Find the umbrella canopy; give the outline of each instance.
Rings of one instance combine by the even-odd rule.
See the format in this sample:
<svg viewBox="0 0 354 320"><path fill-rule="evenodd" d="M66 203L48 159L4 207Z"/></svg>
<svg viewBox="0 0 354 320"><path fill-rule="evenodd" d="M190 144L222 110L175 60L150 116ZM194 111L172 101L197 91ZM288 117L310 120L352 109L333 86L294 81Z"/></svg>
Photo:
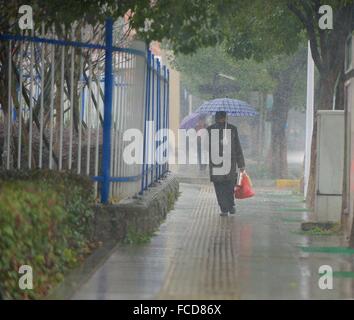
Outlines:
<svg viewBox="0 0 354 320"><path fill-rule="evenodd" d="M242 117L251 116L255 116L259 113L253 107L246 102L239 100L235 99L223 98L217 98L219 99L210 100L202 104L196 111L196 113L207 114L214 114L218 111L222 111L226 112L229 116Z"/></svg>
<svg viewBox="0 0 354 320"><path fill-rule="evenodd" d="M197 125L199 120L204 119L202 118L206 116L199 113L195 113L195 112L187 116L181 121L180 126L181 129L186 129L195 128Z"/></svg>

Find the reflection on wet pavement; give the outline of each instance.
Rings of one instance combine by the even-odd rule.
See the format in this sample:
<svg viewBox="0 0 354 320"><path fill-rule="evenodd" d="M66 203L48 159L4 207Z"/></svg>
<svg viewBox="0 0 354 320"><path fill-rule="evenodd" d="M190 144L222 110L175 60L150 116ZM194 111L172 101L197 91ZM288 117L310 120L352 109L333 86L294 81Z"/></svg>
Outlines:
<svg viewBox="0 0 354 320"><path fill-rule="evenodd" d="M120 246L109 258L77 292L73 299L326 299L353 298L353 287L354 279L344 276L344 271L353 271L353 255L307 252L302 251L300 246L343 246L341 236L305 236L298 233L301 220L308 218L309 212L296 210L282 210L282 208L303 208L302 198L287 191L282 192L268 188L256 188L257 195L253 198L237 202L237 215L220 218L212 185L181 184L180 186L181 195L174 208L151 241L147 245ZM319 269L320 265L330 265L336 273L333 290L321 290L318 285L319 277Z"/></svg>

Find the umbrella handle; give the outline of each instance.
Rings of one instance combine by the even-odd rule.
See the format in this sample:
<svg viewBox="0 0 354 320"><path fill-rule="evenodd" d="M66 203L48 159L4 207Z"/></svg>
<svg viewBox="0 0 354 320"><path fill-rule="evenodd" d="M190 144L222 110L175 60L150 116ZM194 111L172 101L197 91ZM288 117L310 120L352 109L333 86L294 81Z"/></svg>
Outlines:
<svg viewBox="0 0 354 320"><path fill-rule="evenodd" d="M241 186L243 175L244 174L240 172L238 175L237 182L237 186Z"/></svg>

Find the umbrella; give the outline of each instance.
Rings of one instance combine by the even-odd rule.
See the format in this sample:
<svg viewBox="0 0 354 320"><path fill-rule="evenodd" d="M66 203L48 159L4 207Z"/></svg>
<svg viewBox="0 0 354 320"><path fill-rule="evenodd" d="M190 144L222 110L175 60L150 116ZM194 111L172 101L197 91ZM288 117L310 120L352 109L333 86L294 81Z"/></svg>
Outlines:
<svg viewBox="0 0 354 320"><path fill-rule="evenodd" d="M206 116L204 116L199 113L191 113L191 114L187 116L181 121L180 126L181 129L186 129L195 128L197 125L199 120Z"/></svg>
<svg viewBox="0 0 354 320"><path fill-rule="evenodd" d="M210 100L202 104L196 111L196 113L213 114L213 115L218 111L225 111L229 116L242 117L251 116L255 116L259 113L253 107L246 102L239 100L235 99L223 98L217 98L219 99Z"/></svg>

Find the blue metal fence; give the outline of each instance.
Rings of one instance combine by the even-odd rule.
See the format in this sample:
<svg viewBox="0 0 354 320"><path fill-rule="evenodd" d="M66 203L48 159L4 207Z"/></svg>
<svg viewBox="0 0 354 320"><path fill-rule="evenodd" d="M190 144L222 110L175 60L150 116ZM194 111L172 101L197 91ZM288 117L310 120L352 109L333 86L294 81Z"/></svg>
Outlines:
<svg viewBox="0 0 354 320"><path fill-rule="evenodd" d="M101 202L106 203L143 192L165 175L168 170L168 164L158 162L168 153L165 149L155 154L161 143L166 142L167 135L160 142L155 139L158 130L168 128L169 108L169 70L141 43L136 42L128 48L114 47L113 21L109 19L105 22L104 44L98 44L71 39L70 41L55 39L53 32L49 38L43 31L41 37L8 34L0 35L0 45L6 49L8 59L0 62L0 72L6 72L8 87L8 103L0 106L0 133L3 137L0 147L2 163L2 167L6 169L47 168L55 170L75 170L79 174L88 174L95 182L95 190ZM135 128L143 132L142 163L126 164L123 160L124 147L128 144L123 138L125 130ZM148 121L154 121L153 128Z"/></svg>

